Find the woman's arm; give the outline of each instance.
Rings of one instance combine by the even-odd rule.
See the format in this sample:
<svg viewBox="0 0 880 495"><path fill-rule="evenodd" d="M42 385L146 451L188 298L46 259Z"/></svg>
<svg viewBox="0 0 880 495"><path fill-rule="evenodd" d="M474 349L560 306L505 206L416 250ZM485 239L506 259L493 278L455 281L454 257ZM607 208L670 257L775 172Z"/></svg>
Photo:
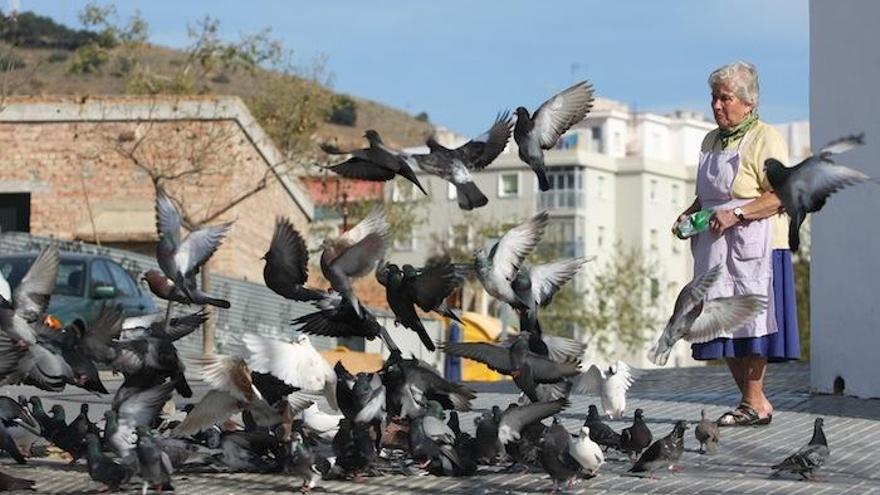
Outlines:
<svg viewBox="0 0 880 495"><path fill-rule="evenodd" d="M782 204L778 197L774 191L766 191L753 201L742 206L742 213L746 221L759 220L778 214L782 211ZM735 215L732 210L717 210L710 222L710 230L716 234L719 235L729 228L740 222L740 219Z"/></svg>

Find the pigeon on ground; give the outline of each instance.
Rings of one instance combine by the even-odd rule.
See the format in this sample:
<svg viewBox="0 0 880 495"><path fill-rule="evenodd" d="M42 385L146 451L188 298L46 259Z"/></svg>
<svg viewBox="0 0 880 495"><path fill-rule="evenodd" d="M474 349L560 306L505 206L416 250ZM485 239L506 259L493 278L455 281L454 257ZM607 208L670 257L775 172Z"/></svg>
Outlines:
<svg viewBox="0 0 880 495"><path fill-rule="evenodd" d="M632 426L625 428L621 431L620 445L618 449L622 452L630 455L631 461L639 457L642 451L650 446L653 440L653 435L644 420L642 408L637 408L634 413L634 418Z"/></svg>
<svg viewBox="0 0 880 495"><path fill-rule="evenodd" d="M542 211L521 224L508 231L496 242L490 246L479 249L474 256L474 266L476 275L488 293L500 301L509 303L519 301L512 284L525 258L532 253L540 241L549 220L549 215L546 211Z"/></svg>
<svg viewBox="0 0 880 495"><path fill-rule="evenodd" d="M718 444L720 439L720 429L717 422L708 418L705 409L701 409L701 420L695 429L695 436L700 445L700 454L707 453L712 454L716 453Z"/></svg>
<svg viewBox="0 0 880 495"><path fill-rule="evenodd" d="M502 451L506 451L512 462L504 471L513 471L518 464L527 472L530 466L537 466L540 462L541 444L548 427L539 421L537 421L523 426L520 433L520 439L509 441ZM508 405L508 408L515 407L519 407L527 404L514 404Z"/></svg>
<svg viewBox="0 0 880 495"><path fill-rule="evenodd" d="M343 151L331 145L325 144L320 145L323 151L332 155L352 155L347 161L326 168L346 178L384 182L392 180L398 175L405 178L417 187L427 196L426 191L419 181L413 169L418 166L414 156L386 145L377 131L370 129L365 132L364 136L369 142L368 148Z"/></svg>
<svg viewBox="0 0 880 495"><path fill-rule="evenodd" d="M543 151L553 148L561 136L571 127L582 120L593 106L593 87L586 81L582 81L555 95L544 103L530 116L528 110L521 106L516 109L517 118L513 134L517 144L520 159L531 167L538 178L540 191L546 191L551 188L546 175Z"/></svg>
<svg viewBox="0 0 880 495"><path fill-rule="evenodd" d="M628 365L619 360L608 368L607 373L602 371L594 364L577 378L572 392L578 394L582 393L597 394L601 396L601 402L604 412L611 419L623 417L626 407L626 394L634 380Z"/></svg>
<svg viewBox="0 0 880 495"><path fill-rule="evenodd" d="M471 407L471 402L476 396L475 392L461 384L451 382L442 377L437 371L416 359L402 359L398 356L391 355L380 372L383 383L386 387L387 413L393 417L399 416L412 418L418 416L429 399L439 402L445 410L453 409L460 412L469 411Z"/></svg>
<svg viewBox="0 0 880 495"><path fill-rule="evenodd" d="M100 483L106 486L107 491L114 492L118 491L122 486L127 485L134 473L134 469L131 466L118 462L102 453L101 443L98 437L92 434L86 436L87 450L86 456L88 472L91 479Z"/></svg>
<svg viewBox="0 0 880 495"><path fill-rule="evenodd" d="M541 465L550 476L554 483L552 493L556 493L561 482L565 482L569 489L576 478L581 466L571 454L572 437L562 425L554 421L545 434L541 445L540 458Z"/></svg>
<svg viewBox="0 0 880 495"><path fill-rule="evenodd" d="M390 224L382 210L377 208L355 226L335 239L324 239L320 263L323 275L330 282L331 288L340 294L353 307L356 314L361 317L361 306L354 293L351 279L364 276L373 270L377 262L383 258L391 240Z"/></svg>
<svg viewBox="0 0 880 495"><path fill-rule="evenodd" d="M8 397L0 396L0 450L3 450L19 464L26 464L25 454L30 452L21 453L10 431L14 425L22 428L26 428L31 431L38 431L39 426L28 410L20 405L17 401Z"/></svg>
<svg viewBox="0 0 880 495"><path fill-rule="evenodd" d="M571 439L570 454L581 466L581 472L588 477L593 477L597 474L600 467L604 464L605 460L604 454L602 448L590 438L590 429L584 425L581 429L579 437Z"/></svg>
<svg viewBox="0 0 880 495"><path fill-rule="evenodd" d="M426 143L431 153L414 155L421 169L446 180L455 186L459 208L467 211L484 206L488 203L488 199L474 182L472 172L483 169L493 162L504 150L510 137L512 126L512 121L508 113L500 113L491 128L485 133L454 149L445 148L432 138Z"/></svg>
<svg viewBox="0 0 880 495"><path fill-rule="evenodd" d="M787 168L779 160L772 158L765 160L765 167L768 179L791 220L789 227L789 248L796 253L799 248L799 230L808 213L814 213L821 210L830 195L846 187L871 180L869 176L859 171L833 163L832 156L846 152L864 144L864 133L848 136L830 142L818 152L793 167Z"/></svg>
<svg viewBox="0 0 880 495"><path fill-rule="evenodd" d="M158 492L167 490L174 491L171 481L171 475L174 471L169 455L162 451L158 446L146 427L138 427L137 432L138 439L136 448L139 470L139 474L144 484L144 492L148 486Z"/></svg>
<svg viewBox="0 0 880 495"><path fill-rule="evenodd" d="M304 240L300 233L295 229L288 219L280 217L276 219L275 228L269 249L262 258L265 262L263 277L267 287L285 298L297 301L312 301L321 299L325 292L304 286L308 279L308 251Z"/></svg>
<svg viewBox="0 0 880 495"><path fill-rule="evenodd" d="M156 258L161 269L167 279L165 284L159 284L156 289L162 293L169 293L174 289L181 290L193 304L209 304L224 308L230 307L228 301L217 299L201 292L197 289L196 276L202 267L218 248L233 223L229 222L192 231L185 239L181 239L182 220L179 211L164 190L158 187L156 202L156 221L159 240L156 250ZM172 287L168 289L169 282Z"/></svg>
<svg viewBox="0 0 880 495"><path fill-rule="evenodd" d="M589 428L589 437L606 451L610 448L619 449L621 436L606 424L602 422L596 406L592 404L588 406L588 414L583 425Z"/></svg>
<svg viewBox="0 0 880 495"><path fill-rule="evenodd" d="M342 418L339 423L339 429L332 442L333 451L336 458L335 464L345 472L352 475L357 480L361 479L364 473L368 471L377 457L374 443L369 434L368 430L355 424L347 418Z"/></svg>
<svg viewBox="0 0 880 495"><path fill-rule="evenodd" d="M679 470L677 464L683 454L684 448L684 433L688 426L684 421L678 421L674 426L673 431L668 435L654 442L639 458L629 471L632 473L649 473L652 478L654 477L654 472L660 469L665 468L675 471Z"/></svg>
<svg viewBox="0 0 880 495"><path fill-rule="evenodd" d="M416 332L425 347L433 352L435 347L414 307L418 306L425 312L434 310L442 306L444 300L462 283L451 263L438 264L418 270L409 265L404 265L405 271L396 265L380 261L376 269L376 279L386 288L386 298L390 308L395 316L395 325L400 324Z"/></svg>
<svg viewBox="0 0 880 495"><path fill-rule="evenodd" d="M811 480L815 479L815 471L819 470L826 462L830 454L830 452L824 432L823 427L824 422L823 418L815 418L813 434L808 444L778 464L771 467L774 471L774 476L782 472L789 472L800 475L805 480Z"/></svg>
<svg viewBox="0 0 880 495"><path fill-rule="evenodd" d="M705 295L717 280L720 272L720 263L696 277L681 290L677 298L673 313L658 340L649 352L649 358L659 366L665 365L674 346L681 338L692 343L704 343L729 334L747 322L753 320L767 308L767 297L762 295L738 295L707 300Z"/></svg>
<svg viewBox="0 0 880 495"><path fill-rule="evenodd" d="M289 450L289 460L288 465L289 473L300 478L303 482L300 488L300 493L306 493L310 491L317 485L317 481L321 479L321 472L316 466L316 457L306 444L301 435L297 432L293 432Z"/></svg>
<svg viewBox="0 0 880 495"><path fill-rule="evenodd" d="M521 331L517 338L509 347L488 343L477 343L473 342L461 343L447 343L443 347L447 355L460 356L480 362L497 372L507 375L512 376L517 386L524 392L531 402L540 402L538 397L536 388L537 384L559 383L568 378L578 374L578 362L559 363L537 354L529 350L529 334Z"/></svg>

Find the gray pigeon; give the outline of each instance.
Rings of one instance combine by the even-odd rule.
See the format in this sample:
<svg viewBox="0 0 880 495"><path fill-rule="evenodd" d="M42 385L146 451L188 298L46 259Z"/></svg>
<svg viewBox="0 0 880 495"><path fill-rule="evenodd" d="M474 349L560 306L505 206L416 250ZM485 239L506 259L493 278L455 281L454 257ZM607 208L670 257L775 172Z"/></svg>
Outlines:
<svg viewBox="0 0 880 495"><path fill-rule="evenodd" d="M412 168L418 165L412 155L385 145L377 131L370 129L365 132L364 136L369 142L368 148L345 151L339 149L334 146L325 144L321 145L322 150L329 154L336 155L347 154L353 156L344 162L326 168L346 178L383 182L394 179L396 175L400 175L412 183L427 195L427 193L417 178Z"/></svg>
<svg viewBox="0 0 880 495"><path fill-rule="evenodd" d="M808 444L778 464L771 467L775 472L774 476L784 471L800 475L803 479L808 480L815 479L814 472L821 468L825 463L830 454L823 428L824 418L816 418L812 437Z"/></svg>
<svg viewBox="0 0 880 495"><path fill-rule="evenodd" d="M528 110L521 106L516 109L517 118L514 130L514 138L518 146L520 159L530 166L537 175L541 192L551 189L546 174L543 151L553 148L561 135L565 133L569 128L583 119L593 106L593 88L587 81L582 81L557 94L545 102L530 116Z"/></svg>
<svg viewBox="0 0 880 495"><path fill-rule="evenodd" d="M86 435L87 451L86 457L89 476L93 480L106 485L108 491L115 492L119 490L121 486L127 485L129 481L134 473L134 469L129 465L118 462L102 453L100 440L93 434Z"/></svg>
<svg viewBox="0 0 880 495"><path fill-rule="evenodd" d="M796 253L799 248L799 229L807 214L820 211L831 194L848 186L871 180L869 176L859 171L836 164L831 159L833 155L843 153L864 144L864 133L843 137L829 143L815 154L795 166L787 168L778 160L771 158L764 161L768 179L791 219L789 227L789 248Z"/></svg>
<svg viewBox="0 0 880 495"><path fill-rule="evenodd" d="M330 283L332 289L339 293L352 307L358 316L362 314L360 304L355 295L352 287L351 278L361 277L371 272L378 261L383 258L391 239L390 226L386 217L382 210L377 208L355 226L335 239L325 239L323 245L324 249L320 259L321 270L324 276Z"/></svg>
<svg viewBox="0 0 880 495"><path fill-rule="evenodd" d="M476 275L488 293L500 301L512 303L518 300L512 284L525 258L532 253L540 241L549 220L549 215L546 211L542 211L521 224L511 229L492 245L477 250L474 256L474 264Z"/></svg>
<svg viewBox="0 0 880 495"><path fill-rule="evenodd" d="M566 482L569 489L577 476L581 466L577 460L571 456L571 450L572 436L563 426L555 422L548 428L541 443L540 458L541 465L554 482L553 493L557 491L560 482Z"/></svg>
<svg viewBox="0 0 880 495"><path fill-rule="evenodd" d="M217 250L232 224L231 222L210 226L191 232L185 239L181 239L182 220L179 211L163 189L157 188L156 208L157 228L159 239L156 250L156 257L160 267L168 279L195 304L205 304L209 303L206 299L213 299L197 291L196 276L200 269Z"/></svg>
<svg viewBox="0 0 880 495"><path fill-rule="evenodd" d="M707 292L717 280L720 272L720 263L696 277L683 288L677 298L673 312L663 332L649 353L649 358L659 366L665 365L674 346L681 338L692 343L704 343L726 335L759 315L767 306L767 298L762 295L740 295L706 300Z"/></svg>
<svg viewBox="0 0 880 495"><path fill-rule="evenodd" d="M40 322L44 316L54 289L58 272L59 258L58 246L50 245L43 248L34 261L21 281L12 292L12 299L8 301L0 301L0 329L8 335L19 350L23 350L27 345L36 343L37 337L34 325Z"/></svg>
<svg viewBox="0 0 880 495"><path fill-rule="evenodd" d="M562 363L556 362L529 350L529 334L522 331L509 347L489 343L477 342L451 343L444 345L444 349L447 355L460 356L483 363L496 372L511 376L519 388L524 392L531 402L540 402L536 388L536 384L559 383L568 378L579 374L578 361Z"/></svg>
<svg viewBox="0 0 880 495"><path fill-rule="evenodd" d="M426 142L431 153L413 155L419 165L424 171L442 178L456 186L458 206L463 210L471 210L488 204L488 199L474 182L472 172L486 168L505 148L511 134L512 122L508 113L504 112L498 116L492 126L487 132L455 149L446 148L431 138Z"/></svg>
<svg viewBox="0 0 880 495"><path fill-rule="evenodd" d="M288 219L278 217L276 221L272 239L268 250L263 257L265 261L263 275L266 285L275 292L288 299L299 301L309 301L320 300L325 292L303 286L308 280L308 253L305 242L300 234L293 226Z"/></svg>
<svg viewBox="0 0 880 495"><path fill-rule="evenodd" d="M696 438L700 445L700 453L707 453L712 454L716 453L718 444L720 439L720 429L716 421L708 419L705 409L701 409L701 420L694 431Z"/></svg>
<svg viewBox="0 0 880 495"><path fill-rule="evenodd" d="M628 472L633 473L649 473L652 478L654 477L654 472L663 468L667 468L674 471L678 471L677 464L684 452L684 433L688 426L684 421L678 421L674 426L673 431L668 435L654 442L641 456Z"/></svg>
<svg viewBox="0 0 880 495"><path fill-rule="evenodd" d="M137 432L138 438L136 450L137 454L139 469L139 474L143 481L145 491L147 486L157 491L174 490L171 481L171 476L173 469L171 461L168 455L160 449L149 433L146 427L138 427Z"/></svg>

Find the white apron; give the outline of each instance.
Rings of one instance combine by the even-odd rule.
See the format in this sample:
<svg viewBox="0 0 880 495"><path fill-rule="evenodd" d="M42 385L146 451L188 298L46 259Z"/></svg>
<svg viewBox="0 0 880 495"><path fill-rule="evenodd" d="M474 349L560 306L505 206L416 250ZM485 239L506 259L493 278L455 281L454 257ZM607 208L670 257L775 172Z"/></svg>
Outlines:
<svg viewBox="0 0 880 495"><path fill-rule="evenodd" d="M772 278L772 217L759 220L742 222L726 230L720 237L708 230L694 236L691 241L695 275L703 273L716 264L722 263L722 269L718 280L708 292L707 299L749 294L760 294L768 297L768 308L754 320L732 333L732 338L759 337L777 332L773 301ZM735 150L701 152L696 181L696 192L702 208L731 209L749 203L753 199L735 199L731 197L733 184L741 161L740 150L749 137L748 131Z"/></svg>

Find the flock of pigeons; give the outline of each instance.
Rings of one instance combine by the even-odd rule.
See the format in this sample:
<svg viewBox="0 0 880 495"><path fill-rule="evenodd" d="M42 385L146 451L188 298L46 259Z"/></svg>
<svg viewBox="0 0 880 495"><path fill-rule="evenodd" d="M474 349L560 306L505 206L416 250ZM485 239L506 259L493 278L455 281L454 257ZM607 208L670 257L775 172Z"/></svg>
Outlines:
<svg viewBox="0 0 880 495"><path fill-rule="evenodd" d="M278 219L265 259L264 283L283 297L312 304L316 310L293 321L300 333L291 343L245 333L243 355L213 355L181 359L173 343L200 327L210 316L206 310L171 319L171 304L229 307L229 302L200 291L196 279L201 267L219 247L231 224L205 227L182 238L180 214L170 196L157 191L158 269L143 275L154 295L169 301L167 314L125 320L120 310L108 305L88 328L64 327L46 313L58 271L58 247L44 247L17 288L0 293L0 378L3 384L29 384L50 392L69 385L107 395L96 366L103 365L125 376L99 429L89 418L88 403L69 425L60 404L46 412L39 397L0 398L0 447L21 464L47 441L76 461L85 458L91 478L114 490L125 487L137 473L145 489L171 490L173 473L185 469L288 473L301 479L303 492L312 489L319 479L348 479L390 472L411 473L414 467L435 475L464 476L476 474L479 465L540 466L551 476L554 486L597 474L611 448L631 457L631 473L652 475L657 470L676 467L683 453L686 421L678 421L669 434L655 441L641 409L635 411L633 425L617 433L603 422L594 404L576 437L554 419L549 426L541 421L563 412L572 393L596 393L608 418L622 418L633 373L620 360L606 370L582 365L583 343L542 333L538 313L588 260L576 258L535 265L525 262L540 243L550 215L543 211L508 231L464 264L440 259L420 268L383 261L390 241L390 223L378 208L350 230L324 242L319 264L330 290L307 287L309 254L303 238L286 219ZM459 318L444 302L471 273L492 296L510 305L520 316L520 333L503 343L443 343L439 347L448 354L475 360L512 379L523 394L505 409L495 406L475 419L475 434L462 431L458 413L470 410L475 392L460 384L449 382L427 363L405 357L375 316L357 298L351 280L373 273L383 286L396 323L416 332L427 349L435 350L417 311ZM383 145L377 133L367 132L370 148L351 152L352 159L330 168L346 176L383 181L400 174L420 187L411 165L445 177L459 187L461 208L479 207L487 201L473 183L470 172L488 165L505 148L513 124L503 113L486 135L451 151L429 141L430 154L411 156ZM676 341L704 342L727 334L766 308L766 298L752 295L706 300L706 292L719 277L720 267L715 267L686 284L650 357L662 366ZM769 178L798 225L805 213L819 210L830 192L868 177L830 162L829 157L861 143L861 136L838 140L796 167L782 169L768 162ZM544 178L542 152L591 109L592 89L582 82L553 97L532 115L519 107L514 133L522 159ZM351 374L340 362L332 366L313 348L307 335L382 339L391 352L380 371ZM829 455L820 417L809 444L772 469L797 473L809 479ZM174 393L191 398L185 364L197 370L211 391L180 411L166 406ZM715 452L719 439L719 427L704 414L694 432L702 451ZM34 483L0 474L0 489L25 488ZM318 403L340 413L321 411Z"/></svg>

